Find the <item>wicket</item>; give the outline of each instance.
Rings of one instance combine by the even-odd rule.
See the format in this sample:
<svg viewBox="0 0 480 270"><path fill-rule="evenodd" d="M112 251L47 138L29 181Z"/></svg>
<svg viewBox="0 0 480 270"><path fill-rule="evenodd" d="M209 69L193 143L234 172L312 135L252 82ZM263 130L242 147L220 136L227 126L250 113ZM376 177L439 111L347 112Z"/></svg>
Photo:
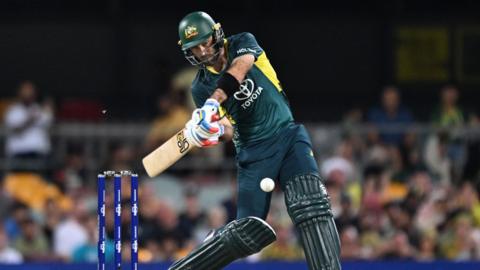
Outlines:
<svg viewBox="0 0 480 270"><path fill-rule="evenodd" d="M113 177L114 185L114 261L115 269L119 270L122 266L121 219L121 213L122 209L121 204L121 185L122 177L126 176L130 178L131 186L131 197L130 195L131 210L131 270L137 270L138 266L138 175L128 171L122 171L118 172L112 171L106 171L98 176L97 190L98 194L98 205L97 209L98 215L98 270L105 270L106 263L105 259L106 243L106 229L105 222L106 210L105 205L106 187L105 183L106 179Z"/></svg>

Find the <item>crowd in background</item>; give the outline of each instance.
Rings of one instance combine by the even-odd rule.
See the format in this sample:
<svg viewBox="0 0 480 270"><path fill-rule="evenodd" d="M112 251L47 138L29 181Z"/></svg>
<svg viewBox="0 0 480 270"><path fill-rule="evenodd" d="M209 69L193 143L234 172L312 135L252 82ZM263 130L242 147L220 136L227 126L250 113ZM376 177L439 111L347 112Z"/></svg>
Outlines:
<svg viewBox="0 0 480 270"><path fill-rule="evenodd" d="M333 153L316 153L319 158L319 167L331 199L333 212L342 244L342 258L346 260L396 259L405 260L480 260L480 134L467 135L464 128L478 128L480 124L477 114L460 107L458 87L447 85L440 90L440 103L432 109L431 130L421 133L414 128L415 116L401 100L400 91L394 86L384 87L379 105L368 109L356 109L349 112L338 122L342 127L342 135L335 144ZM85 176L85 160L82 149L72 148L68 157L58 168L50 168L48 173L33 169L29 170L21 167L23 158L34 159L41 163L55 145L41 139L46 137L54 117L50 103L40 104L35 101L35 86L30 82L24 82L19 89L18 102L6 109L3 118L7 129L6 154L12 163L9 171L4 172L0 193L0 263L19 263L23 261L56 261L95 262L97 258L97 227L96 186ZM140 221L140 260L145 262L173 260L182 256L201 242L210 230L221 226L235 218L235 192L208 209L202 209L198 194L203 185L187 172L176 176L184 188L183 199L184 209L180 211L157 195L147 182L141 182L139 199ZM270 213L267 220L277 232L277 241L248 260L303 259L303 254L284 206L281 191L277 189L274 194ZM160 112L145 140L145 149L151 149L168 138L189 118L191 107L180 101L186 98L180 91L171 91L159 101ZM40 205L27 203L34 193L23 195L14 191L15 182L37 183L43 180L66 197L68 202L51 199ZM108 167L114 170L129 169L138 157L133 149L121 144L113 147ZM129 192L126 184L122 218L124 238L124 258L128 259L129 221ZM107 218L107 253L113 253L113 218ZM113 196L107 195L107 213L111 211ZM211 179L217 182L215 173L204 172ZM26 145L31 147L27 149L18 149ZM37 139L30 144L22 143Z"/></svg>

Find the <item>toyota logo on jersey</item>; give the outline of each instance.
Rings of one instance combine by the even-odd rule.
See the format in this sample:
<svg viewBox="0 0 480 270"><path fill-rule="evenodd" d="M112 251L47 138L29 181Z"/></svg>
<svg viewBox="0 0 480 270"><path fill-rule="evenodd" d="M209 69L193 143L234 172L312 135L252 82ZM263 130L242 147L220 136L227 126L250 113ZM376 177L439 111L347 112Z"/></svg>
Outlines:
<svg viewBox="0 0 480 270"><path fill-rule="evenodd" d="M253 80L249 79L245 79L241 84L238 91L234 93L234 98L240 101L244 100L249 98L253 92L254 87L254 83Z"/></svg>
<svg viewBox="0 0 480 270"><path fill-rule="evenodd" d="M251 106L256 99L260 96L263 90L263 88L258 86L255 90L255 85L253 80L249 79L245 79L241 84L238 91L234 93L234 97L236 100L243 101L241 105L243 109L245 109Z"/></svg>

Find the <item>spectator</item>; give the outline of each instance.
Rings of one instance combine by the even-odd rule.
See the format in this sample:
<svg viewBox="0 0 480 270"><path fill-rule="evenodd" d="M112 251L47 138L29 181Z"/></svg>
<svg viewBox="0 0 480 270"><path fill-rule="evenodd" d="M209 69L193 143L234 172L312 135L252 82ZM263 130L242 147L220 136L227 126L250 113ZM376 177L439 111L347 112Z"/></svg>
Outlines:
<svg viewBox="0 0 480 270"><path fill-rule="evenodd" d="M276 233L277 240L267 247L261 251L261 258L265 260L299 260L304 258L302 250L295 241L294 235L292 231L292 226L290 220L280 220L278 221L274 221L271 223Z"/></svg>
<svg viewBox="0 0 480 270"><path fill-rule="evenodd" d="M29 217L22 221L21 226L21 235L17 237L14 243L14 247L23 255L26 261L38 261L49 260L54 257L49 253L49 248L47 239L41 231L38 224L30 217Z"/></svg>
<svg viewBox="0 0 480 270"><path fill-rule="evenodd" d="M413 230L413 227L411 225L411 218L409 214L404 207L403 208L400 202L389 202L385 207L387 216L393 229L397 231L401 231L409 233L410 230Z"/></svg>
<svg viewBox="0 0 480 270"><path fill-rule="evenodd" d="M145 150L148 152L154 149L167 140L184 127L186 122L190 120L191 112L184 104L184 98L181 97L183 92L172 92L159 98L158 103L158 115L153 122L145 140Z"/></svg>
<svg viewBox="0 0 480 270"><path fill-rule="evenodd" d="M183 250L180 249L180 245L181 243L172 235L166 235L162 240L160 243L161 259L163 261L170 261L178 259L182 256L178 255L177 256L177 252L183 253Z"/></svg>
<svg viewBox="0 0 480 270"><path fill-rule="evenodd" d="M61 208L55 200L50 199L46 201L43 211L43 231L48 241L50 247L54 246L54 234L55 230L59 224L64 214Z"/></svg>
<svg viewBox="0 0 480 270"><path fill-rule="evenodd" d="M362 191L361 208L364 210L368 210L379 211L383 206L383 199L388 180L384 171L382 167L378 166L371 166L366 168L364 174L364 178L362 187Z"/></svg>
<svg viewBox="0 0 480 270"><path fill-rule="evenodd" d="M432 115L432 120L434 124L440 127L455 127L462 126L465 121L465 116L464 112L457 103L459 96L458 88L453 85L445 85L441 90L440 103L434 111Z"/></svg>
<svg viewBox="0 0 480 270"><path fill-rule="evenodd" d="M393 86L388 86L384 88L382 95L382 101L381 106L370 109L367 116L367 121L376 127L381 129L380 134L380 140L384 143L398 146L402 144L404 137L404 125L413 123L413 118L409 110L401 105L399 92L397 88ZM393 129L391 130L381 130L383 129Z"/></svg>
<svg viewBox="0 0 480 270"><path fill-rule="evenodd" d="M18 251L13 248L9 246L9 240L7 235L4 230L3 226L0 225L0 264L18 264L23 262L23 258L21 254Z"/></svg>
<svg viewBox="0 0 480 270"><path fill-rule="evenodd" d="M73 209L65 214L68 216L55 228L53 239L53 249L54 253L60 256L66 260L70 260L74 250L80 246L85 245L88 241L88 234L84 226L82 225L84 221L87 214L85 206L85 202L81 200L77 200L73 205Z"/></svg>
<svg viewBox="0 0 480 270"><path fill-rule="evenodd" d="M445 153L452 162L451 166L453 182L457 182L460 181L461 174L466 161L466 143L462 140L460 128L464 127L466 123L466 116L464 110L458 105L459 93L458 88L453 85L447 85L442 88L441 92L440 103L433 113L432 117L432 121L434 125L442 129L443 136L445 136L444 143Z"/></svg>
<svg viewBox="0 0 480 270"><path fill-rule="evenodd" d="M325 179L325 185L329 192L333 214L335 219L342 214L341 198L347 187L349 184L353 184L356 179L356 169L353 162L353 146L349 140L344 140L338 145L335 155L326 159L321 166L321 172Z"/></svg>
<svg viewBox="0 0 480 270"><path fill-rule="evenodd" d="M339 231L342 231L344 227L345 228L352 225L358 227L358 218L352 205L352 201L350 197L346 194L342 193L341 198L341 209L340 214L335 220L335 222Z"/></svg>
<svg viewBox="0 0 480 270"><path fill-rule="evenodd" d="M357 259L362 258L362 250L357 229L353 226L348 226L340 230L340 237L342 246L341 247L341 258L344 260L353 260Z"/></svg>
<svg viewBox="0 0 480 270"><path fill-rule="evenodd" d="M146 247L146 249L150 251L151 255L151 260L157 260L161 257L159 244L156 238L156 234L158 230L157 219L157 215L161 210L161 206L164 204L155 196L155 188L152 182L144 182L140 187L139 194L141 194L139 197L139 223L141 227L141 230L139 230L139 245L142 247Z"/></svg>
<svg viewBox="0 0 480 270"><path fill-rule="evenodd" d="M401 183L405 183L409 173L411 173L412 172L407 172L404 159L402 156L401 150L398 147L394 146L389 146L388 149L390 158L389 159L389 168L391 172L392 176L391 177L393 182Z"/></svg>
<svg viewBox="0 0 480 270"><path fill-rule="evenodd" d="M446 258L452 260L470 260L475 259L475 249L478 249L475 244L475 238L473 237L475 232L472 226L472 222L471 217L464 213L460 213L450 222L450 226L445 233L441 236L440 243L440 250L442 255Z"/></svg>
<svg viewBox="0 0 480 270"><path fill-rule="evenodd" d="M36 86L31 82L25 81L20 84L18 89L17 100L7 111L5 115L5 125L7 130L6 147L6 155L10 160L10 170L43 171L47 165L45 161L50 151L50 147L49 129L53 121L53 110L52 105L49 101L40 106L37 100L37 91Z"/></svg>
<svg viewBox="0 0 480 270"><path fill-rule="evenodd" d="M363 120L364 113L363 112L360 108L353 108L347 112L343 115L342 123L341 123L343 128L345 129L347 133L355 133L356 135L356 129L362 124Z"/></svg>
<svg viewBox="0 0 480 270"><path fill-rule="evenodd" d="M480 224L480 203L478 194L475 189L472 183L466 182L459 188L458 193L455 204L456 204L456 207L468 212L472 218L473 224L479 226Z"/></svg>
<svg viewBox="0 0 480 270"><path fill-rule="evenodd" d="M384 219L384 215L382 212L374 211L367 211L363 210L359 215L359 222L360 242L362 246L362 253L365 259L374 259L378 257L377 250L384 244L385 240L382 235L382 227L381 225Z"/></svg>
<svg viewBox="0 0 480 270"><path fill-rule="evenodd" d="M226 213L223 207L218 206L210 209L207 213L207 219L205 223L198 227L197 228L194 233L196 242L197 244L203 242L208 235L212 232L212 230L219 228L225 225L226 223L226 217L227 219Z"/></svg>
<svg viewBox="0 0 480 270"><path fill-rule="evenodd" d="M440 133L430 135L425 145L424 154L425 163L428 169L433 175L436 180L443 185L448 186L452 185L452 177L451 173L452 167L452 161L448 154L448 136L446 132L438 132Z"/></svg>
<svg viewBox="0 0 480 270"><path fill-rule="evenodd" d="M190 91L191 83L195 78L197 74L197 68L192 66L187 66L177 71L173 76L170 82L170 91L176 95L176 96L181 98L183 104L187 107L189 111L193 111L196 107L194 103L193 98Z"/></svg>
<svg viewBox="0 0 480 270"><path fill-rule="evenodd" d="M400 146L400 150L405 168L407 174L419 169L425 169L425 165L421 159L421 146L418 134L413 132L406 134L402 146Z"/></svg>
<svg viewBox="0 0 480 270"><path fill-rule="evenodd" d="M202 222L205 217L205 213L200 209L198 198L198 187L192 185L188 185L184 191L185 205L186 203L184 212L180 213L179 218L179 225L182 232L186 237L191 238L193 234L193 230Z"/></svg>
<svg viewBox="0 0 480 270"><path fill-rule="evenodd" d="M348 181L356 180L357 172L354 163L353 150L353 146L351 142L347 140L343 140L337 147L335 155L329 158L322 162L321 171L322 175L326 178L335 182L342 187L346 185ZM335 178L332 173L337 175Z"/></svg>
<svg viewBox="0 0 480 270"><path fill-rule="evenodd" d="M434 230L446 221L447 203L447 197L446 190L440 189L434 189L430 194L428 198L424 200L422 204L418 208L417 212L415 214L414 222L414 226L421 231L430 231Z"/></svg>
<svg viewBox="0 0 480 270"><path fill-rule="evenodd" d="M55 181L61 190L69 194L76 193L74 192L83 189L87 183L86 168L86 162L84 154L82 149L78 146L69 146L67 152L67 154L64 160L64 164L62 168L55 173Z"/></svg>
<svg viewBox="0 0 480 270"><path fill-rule="evenodd" d="M97 224L97 215L89 215L85 223L85 227L87 231L88 235L88 242L85 243L75 248L73 251L71 261L78 263L83 262L87 262L92 263L97 262L98 258L97 248L98 229ZM114 252L114 242L110 239L106 239L106 261L109 262L113 261L112 256Z"/></svg>
<svg viewBox="0 0 480 270"><path fill-rule="evenodd" d="M11 198L7 191L6 191L2 180L0 180L0 226L2 226L2 221L7 219L10 215L11 214L10 210L14 202Z"/></svg>
<svg viewBox="0 0 480 270"><path fill-rule="evenodd" d="M418 252L415 257L417 260L422 261L431 261L435 259L436 257L436 243L437 233L435 229L431 229L431 230L426 231L421 234L419 243Z"/></svg>
<svg viewBox="0 0 480 270"><path fill-rule="evenodd" d="M30 216L30 212L28 208L25 204L18 202L14 202L11 207L11 215L5 220L4 225L5 232L7 233L8 238L14 240L21 235L21 223L25 220Z"/></svg>
<svg viewBox="0 0 480 270"><path fill-rule="evenodd" d="M122 142L119 142L112 145L110 151L109 159L106 165L106 167L113 171L132 170L134 162L136 161L136 150L133 145Z"/></svg>
<svg viewBox="0 0 480 270"><path fill-rule="evenodd" d="M98 232L96 216L92 215L89 215L85 223L88 236L88 242L78 246L73 251L71 258L73 262L97 262L97 238Z"/></svg>
<svg viewBox="0 0 480 270"><path fill-rule="evenodd" d="M230 186L231 194L221 202L221 204L225 210L227 214L227 223L232 221L236 218L237 214L237 197L236 199L237 194L236 190L237 188L237 184L235 180L234 179L230 181Z"/></svg>
<svg viewBox="0 0 480 270"><path fill-rule="evenodd" d="M410 244L409 239L406 233L402 231L396 231L392 238L387 240L382 243L380 248L377 252L379 257L385 259L394 259L399 260L397 259L409 260L413 259L416 251L414 247Z"/></svg>
<svg viewBox="0 0 480 270"><path fill-rule="evenodd" d="M188 237L182 233L179 222L178 216L173 207L167 203L163 203L159 209L156 215L156 230L154 234L155 240L159 245L160 249L160 260L171 260L176 259L176 254L174 253L184 247L188 240Z"/></svg>

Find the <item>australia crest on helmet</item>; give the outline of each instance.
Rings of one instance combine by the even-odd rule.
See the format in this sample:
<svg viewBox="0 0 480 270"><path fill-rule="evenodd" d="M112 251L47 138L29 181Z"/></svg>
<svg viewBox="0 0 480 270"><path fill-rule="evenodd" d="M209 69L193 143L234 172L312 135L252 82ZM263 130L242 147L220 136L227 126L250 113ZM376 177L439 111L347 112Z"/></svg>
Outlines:
<svg viewBox="0 0 480 270"><path fill-rule="evenodd" d="M198 35L197 27L195 26L190 25L185 28L185 38L188 39L189 39Z"/></svg>

